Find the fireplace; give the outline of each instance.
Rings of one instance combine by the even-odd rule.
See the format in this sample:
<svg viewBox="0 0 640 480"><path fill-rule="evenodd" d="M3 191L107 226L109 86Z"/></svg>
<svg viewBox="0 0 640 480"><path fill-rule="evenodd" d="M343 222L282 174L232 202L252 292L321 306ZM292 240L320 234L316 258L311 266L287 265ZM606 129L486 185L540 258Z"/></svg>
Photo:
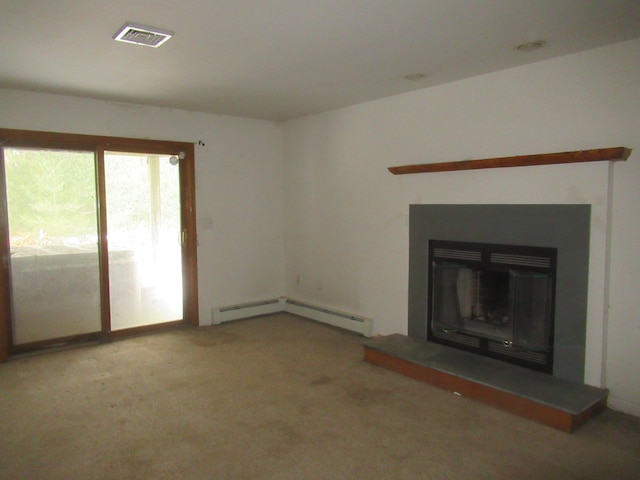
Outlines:
<svg viewBox="0 0 640 480"><path fill-rule="evenodd" d="M553 335L555 284L557 249L545 247L430 240L427 302L430 306L428 313L427 340L492 357L537 370L551 373L553 369Z"/></svg>
<svg viewBox="0 0 640 480"><path fill-rule="evenodd" d="M409 249L408 336L431 343L439 341L429 330L429 315L433 313L432 298L429 285L430 266L429 253L431 240L454 240L458 242L473 244L516 245L516 254L535 257L549 255L550 279L537 283L537 290L553 289L551 307L548 300L545 308L551 308L552 324L542 330L538 338L550 338L550 348L537 345L525 354L531 357L544 353L544 367L538 362L533 362L533 368L541 369L560 379L583 383L585 374L585 364L591 223L591 206L583 204L560 204L530 205L462 204L414 205L410 205ZM509 270L538 272L537 267L505 264L478 276L481 284L500 284L503 292L509 289ZM523 354L517 332L516 338L499 336L491 349L509 355L498 358L512 362L515 354ZM467 341L479 336L482 327L500 330L497 325L479 321L470 332L458 325L440 325L439 333L464 334ZM551 248L556 252L542 254L535 248ZM521 246L533 246L535 250L519 251ZM488 307L480 305L473 310L480 313ZM500 309L493 305L491 314L495 317ZM464 262L460 259L443 259L449 263ZM474 279L469 273L463 273L467 282ZM495 294L492 303L499 304L499 294ZM474 270L473 266L466 265L466 269ZM499 357L495 351L490 355Z"/></svg>
<svg viewBox="0 0 640 480"><path fill-rule="evenodd" d="M409 274L407 335L399 334L380 336L365 342L365 360L415 378L566 431L571 431L606 405L608 391L585 383L585 357L587 338L591 245L598 247L598 232L591 236L592 206L584 204L459 204L414 205L409 210ZM530 368L513 365L525 360Z"/></svg>

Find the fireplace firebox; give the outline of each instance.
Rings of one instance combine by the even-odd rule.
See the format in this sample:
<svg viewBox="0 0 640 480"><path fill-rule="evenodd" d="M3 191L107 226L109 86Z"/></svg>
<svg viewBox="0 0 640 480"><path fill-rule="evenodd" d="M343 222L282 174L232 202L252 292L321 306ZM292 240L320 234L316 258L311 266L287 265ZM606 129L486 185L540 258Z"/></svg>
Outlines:
<svg viewBox="0 0 640 480"><path fill-rule="evenodd" d="M433 240L429 240L429 247L427 340L499 359L540 371L553 373L553 344L556 262L557 252L556 248Z"/></svg>

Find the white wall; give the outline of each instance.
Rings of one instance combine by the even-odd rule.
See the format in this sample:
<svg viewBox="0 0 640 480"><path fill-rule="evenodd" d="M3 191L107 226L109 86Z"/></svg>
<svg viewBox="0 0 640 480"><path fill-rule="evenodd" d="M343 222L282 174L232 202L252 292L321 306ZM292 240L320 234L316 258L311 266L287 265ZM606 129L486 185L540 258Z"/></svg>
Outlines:
<svg viewBox="0 0 640 480"><path fill-rule="evenodd" d="M0 89L0 127L8 128L193 142L202 141L205 145L195 147L196 195L199 245L198 252L200 324L209 324L211 307L258 299L277 297L283 293L283 244L282 141L281 126L276 123L160 108L121 104L85 99Z"/></svg>
<svg viewBox="0 0 640 480"><path fill-rule="evenodd" d="M640 274L640 220L638 216L640 173L640 40L508 70L288 122L285 126L285 295L373 317L376 333L407 332L408 248L408 204L471 203L592 203L592 222L585 382L611 388L610 405L640 416L640 389L636 388L640 372L640 307L634 275ZM609 162L398 176L386 172L388 166L599 148L615 146L636 148L631 158L610 168ZM611 243L611 290L608 318L605 314L609 281L607 276L609 239Z"/></svg>

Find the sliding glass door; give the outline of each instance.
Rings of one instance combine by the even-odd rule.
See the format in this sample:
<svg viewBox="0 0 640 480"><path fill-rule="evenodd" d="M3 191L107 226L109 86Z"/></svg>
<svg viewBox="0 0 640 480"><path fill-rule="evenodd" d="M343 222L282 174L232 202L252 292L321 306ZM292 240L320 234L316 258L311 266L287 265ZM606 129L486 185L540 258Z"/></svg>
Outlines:
<svg viewBox="0 0 640 480"><path fill-rule="evenodd" d="M7 208L9 232L9 253L11 261L12 327L14 345L27 344L55 338L59 339L101 331L101 313L95 171L95 152L13 148L5 148L4 154Z"/></svg>
<svg viewBox="0 0 640 480"><path fill-rule="evenodd" d="M177 156L105 152L104 156L106 193L111 324L112 331L178 320L182 318L183 300L180 204L180 182Z"/></svg>
<svg viewBox="0 0 640 480"><path fill-rule="evenodd" d="M0 362L12 353L79 340L95 339L136 333L172 323L198 324L194 169L193 144L0 129L0 348Z"/></svg>

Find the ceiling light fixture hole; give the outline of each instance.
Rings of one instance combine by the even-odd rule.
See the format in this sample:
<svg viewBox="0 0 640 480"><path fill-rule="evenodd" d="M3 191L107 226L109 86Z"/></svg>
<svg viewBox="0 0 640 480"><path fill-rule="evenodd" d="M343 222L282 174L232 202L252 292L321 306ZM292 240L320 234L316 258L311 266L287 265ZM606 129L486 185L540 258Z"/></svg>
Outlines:
<svg viewBox="0 0 640 480"><path fill-rule="evenodd" d="M522 52L527 52L539 49L545 46L546 45L546 41L542 40L537 40L539 41L533 41L524 43L516 46L515 49Z"/></svg>
<svg viewBox="0 0 640 480"><path fill-rule="evenodd" d="M427 75L423 73L411 73L413 74L408 74L403 77L406 80L413 81L417 81L425 79Z"/></svg>

